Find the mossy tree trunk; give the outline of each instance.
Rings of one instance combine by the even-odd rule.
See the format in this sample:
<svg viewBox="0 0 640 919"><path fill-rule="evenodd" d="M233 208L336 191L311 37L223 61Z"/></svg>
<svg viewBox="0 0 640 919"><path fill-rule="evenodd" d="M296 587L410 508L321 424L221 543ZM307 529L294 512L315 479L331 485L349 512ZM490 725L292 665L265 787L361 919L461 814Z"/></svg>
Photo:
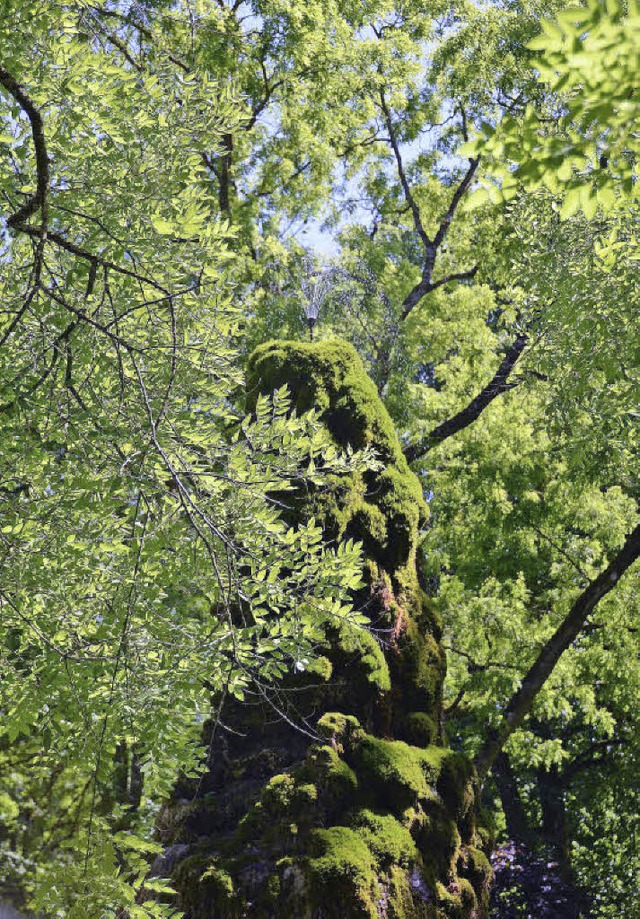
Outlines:
<svg viewBox="0 0 640 919"><path fill-rule="evenodd" d="M338 447L375 447L382 468L335 480L329 487L297 498L289 509L292 519L313 515L322 521L327 539L361 539L365 551L364 584L353 600L369 619L370 628L328 628L323 656L308 673L293 675L275 690L257 686L244 705L234 701L222 707L220 724L210 728L210 769L195 794L188 784L176 791L176 802L164 816L166 840L183 846L174 878L187 919L265 917L406 919L485 916L490 869L485 853L489 834L478 827L472 764L443 745L440 727L445 660L438 617L419 583L417 559L420 539L428 515L419 481L409 469L391 421L355 350L342 343L274 342L258 349L250 358L248 388L249 411L257 398L287 384L296 411L317 409Z"/></svg>

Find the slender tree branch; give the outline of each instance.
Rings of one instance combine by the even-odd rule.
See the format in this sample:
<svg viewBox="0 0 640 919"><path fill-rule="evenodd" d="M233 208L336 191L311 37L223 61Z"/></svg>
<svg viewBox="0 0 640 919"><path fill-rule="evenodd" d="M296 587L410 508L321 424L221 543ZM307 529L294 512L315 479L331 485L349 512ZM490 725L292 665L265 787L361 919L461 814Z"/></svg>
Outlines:
<svg viewBox="0 0 640 919"><path fill-rule="evenodd" d="M460 280L469 280L473 279L479 269L477 265L467 271L455 272L445 276L430 284L428 292L431 292L448 283Z"/></svg>
<svg viewBox="0 0 640 919"><path fill-rule="evenodd" d="M424 257L420 279L408 293L401 305L400 322L405 321L419 302L429 293L452 281L469 280L476 276L478 265L463 271L454 272L434 281L433 274L438 255L460 202L472 181L479 162L479 158L470 160L467 170L456 188L449 206L441 219L434 237L430 238L425 229L417 202L413 194L406 172L396 132L389 107L383 91L380 91L380 103L389 137L388 138L395 158L397 171L407 205L412 214L414 227L423 247ZM388 379L388 370L389 364L388 359L380 374L380 389L384 389ZM465 115L463 110L463 128L465 131Z"/></svg>
<svg viewBox="0 0 640 919"><path fill-rule="evenodd" d="M449 275L435 282L432 280L433 272L438 254L447 234L456 212L458 206L463 196L471 183L479 162L479 157L469 161L469 167L456 189L450 204L440 223L433 239L421 235L425 251L425 258L420 281L409 291L402 304L401 321L405 321L414 308L426 295L449 281L473 278L478 270L477 266L465 271Z"/></svg>
<svg viewBox="0 0 640 919"><path fill-rule="evenodd" d="M260 64L263 78L264 88L264 95L253 107L251 116L248 121L244 126L244 131L249 131L255 124L258 118L268 105L275 91L285 83L284 79L278 80L270 84L265 64L264 59L260 59Z"/></svg>
<svg viewBox="0 0 640 919"><path fill-rule="evenodd" d="M442 646L447 653L452 653L465 659L468 663L467 669L469 673L474 673L485 672L490 669L496 669L511 670L518 669L513 665L497 661L489 661L480 663L465 651L446 644Z"/></svg>
<svg viewBox="0 0 640 919"><path fill-rule="evenodd" d="M380 101L382 110L389 135L390 142L393 150L396 161L398 174L406 200L412 212L415 228L426 250L432 245L432 244L424 228L418 206L413 196L406 174L396 134L393 125L390 112L383 91L380 91Z"/></svg>
<svg viewBox="0 0 640 919"><path fill-rule="evenodd" d="M456 189L449 207L441 221L433 241L434 248L438 250L445 238L456 212L458 205L472 181L479 163L479 157L469 160L469 165L465 174Z"/></svg>
<svg viewBox="0 0 640 919"><path fill-rule="evenodd" d="M153 42L155 38L151 30L147 28L142 24L136 21L131 18L131 13L126 14L96 6L88 7L96 17L103 16L117 20L123 24L135 28L139 34ZM179 58L170 52L166 51L167 58L184 72L190 73L192 68Z"/></svg>
<svg viewBox="0 0 640 919"><path fill-rule="evenodd" d="M553 671L559 659L582 632L591 614L601 599L613 589L621 577L640 556L640 523L628 536L621 550L604 571L582 592L561 624L541 650L537 658L524 678L520 687L508 703L502 721L498 727L490 732L475 759L475 763L480 781L484 781L499 754L514 731L520 726L531 709L538 694Z"/></svg>
<svg viewBox="0 0 640 919"><path fill-rule="evenodd" d="M144 68L132 57L125 43L99 23L97 29L103 35L106 41L114 46L123 56L134 69L139 72L143 72Z"/></svg>
<svg viewBox="0 0 640 919"><path fill-rule="evenodd" d="M581 772L587 769L598 765L604 761L611 750L615 747L625 746L626 738L620 737L618 738L608 738L591 743L587 748L579 753L562 771L559 776L559 782L565 787ZM599 757L599 753L604 754Z"/></svg>
<svg viewBox="0 0 640 919"><path fill-rule="evenodd" d="M107 268L118 274L130 277L144 284L148 284L168 297L171 293L151 278L140 273L123 267L75 244L57 232L49 232L46 239L61 248L83 259ZM21 225L18 229L30 236L41 236L42 228L29 225Z"/></svg>
<svg viewBox="0 0 640 919"><path fill-rule="evenodd" d="M460 705L464 697L466 690L463 686L458 692L452 703L443 707L442 715L444 719L453 717Z"/></svg>
<svg viewBox="0 0 640 919"><path fill-rule="evenodd" d="M588 582L588 576L584 570L569 554L565 549L533 523L530 523L532 529L543 539L549 543L552 547L556 551L566 559L569 563L580 575L584 582Z"/></svg>
<svg viewBox="0 0 640 919"><path fill-rule="evenodd" d="M498 396L511 389L517 384L509 379L515 365L526 346L529 337L524 333L520 333L510 347L497 372L487 386L463 409L446 421L437 426L419 442L408 446L404 452L408 461L413 462L422 457L437 444L457 433L473 423L490 403Z"/></svg>

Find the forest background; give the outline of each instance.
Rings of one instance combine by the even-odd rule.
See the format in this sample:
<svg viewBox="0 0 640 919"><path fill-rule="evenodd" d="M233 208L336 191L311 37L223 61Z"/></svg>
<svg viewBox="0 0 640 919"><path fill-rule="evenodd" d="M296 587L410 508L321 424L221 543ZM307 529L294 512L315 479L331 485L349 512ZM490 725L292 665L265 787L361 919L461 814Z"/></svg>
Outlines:
<svg viewBox="0 0 640 919"><path fill-rule="evenodd" d="M0 844L5 889L22 889L43 915L172 915L171 907L152 898L164 884L147 880L148 901L137 897L154 849L151 830L178 774L202 769L201 729L215 692L243 698L249 684L272 686L286 672L314 666L327 616L359 621L347 598L361 577L358 545L326 545L315 521L291 530L270 495L377 462L371 451L342 455L329 443L316 414L291 416L285 390L244 416L244 366L253 346L274 338L305 339L316 307L315 338L343 337L356 347L387 406L432 511L422 547L424 573L447 630L446 727L450 742L517 789L523 820L591 894L596 916L635 916L638 880L638 569L638 500L639 334L637 207L639 12L613 3L562 8L551 0L442 4L420 0L46 2L0 1L0 189L5 222L0 240L1 518ZM136 749L143 789L133 815L110 796L121 748ZM242 628L229 612L238 596L252 611Z"/></svg>

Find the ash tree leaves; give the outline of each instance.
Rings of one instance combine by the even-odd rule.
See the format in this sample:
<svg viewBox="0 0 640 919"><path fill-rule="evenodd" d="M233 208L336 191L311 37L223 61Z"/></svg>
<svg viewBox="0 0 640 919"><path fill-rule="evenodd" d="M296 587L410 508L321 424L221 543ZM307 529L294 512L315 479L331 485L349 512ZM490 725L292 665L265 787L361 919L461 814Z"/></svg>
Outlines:
<svg viewBox="0 0 640 919"><path fill-rule="evenodd" d="M541 110L530 104L522 116L508 114L497 126L486 122L482 135L462 149L470 155L481 153L491 160L497 185L485 186L476 201L487 195L494 201L512 198L521 184L530 190L543 185L562 199L560 218L567 219L581 212L588 219L593 218L600 207L606 214L614 209L618 200L637 200L638 126L640 119L640 11L636 2L629 3L627 11L617 0L590 0L587 6L569 7L553 20L542 19L542 33L527 44L534 53L532 64L540 82L546 88L548 104Z"/></svg>
<svg viewBox="0 0 640 919"><path fill-rule="evenodd" d="M176 913L146 880L154 821L178 774L197 775L203 767L202 723L212 715L212 692L242 696L251 682L268 697L272 681L314 656L328 620L351 618L347 592L360 578L359 546L325 546L314 521L291 530L283 516L288 493L372 461L370 454L339 456L313 415L292 417L284 391L260 403L254 418L243 418L244 385L240 353L242 314L232 286L234 230L212 196L202 151L222 150L224 134L238 126L238 107L226 87L181 65L159 29L152 57L140 56L140 43L124 54L99 13L120 14L112 5L60 2L4 5L2 20L2 131L0 174L4 231L0 261L0 377L3 438L0 459L1 556L0 619L0 791L6 831L1 840L3 883L19 883L44 915L161 917ZM150 6L141 23L146 33L155 27Z"/></svg>

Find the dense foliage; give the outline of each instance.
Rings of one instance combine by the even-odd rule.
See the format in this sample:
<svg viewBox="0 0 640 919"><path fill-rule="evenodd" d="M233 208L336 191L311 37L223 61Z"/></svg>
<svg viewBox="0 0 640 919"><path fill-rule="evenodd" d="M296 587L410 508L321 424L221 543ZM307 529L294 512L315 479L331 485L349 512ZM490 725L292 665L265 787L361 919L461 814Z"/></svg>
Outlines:
<svg viewBox="0 0 640 919"><path fill-rule="evenodd" d="M197 774L204 759L199 737L215 692L242 697L249 680L264 686L312 662L332 618L362 622L347 599L359 584L360 553L353 543L327 545L316 522L291 529L283 512L290 492L376 466L372 452L337 452L313 414L291 415L286 390L260 400L245 418L245 362L253 347L271 338L306 338L305 300L321 304L315 337L351 341L375 381L423 485L432 518L422 546L424 575L446 625L449 656L447 727L452 743L474 755L501 726L525 675L602 571L619 557L638 524L638 424L640 347L637 293L638 11L595 2L559 13L555 0L498 3L320 0L174 0L0 0L0 188L4 221L0 247L1 527L0 849L6 889L22 890L46 916L176 915L146 877L154 821L179 772ZM638 787L638 573L631 557L535 695L529 715L501 737L533 833L593 895L596 916L634 916L640 857L632 826ZM563 815L562 827L549 819L549 800ZM314 249L335 253L328 268Z"/></svg>

